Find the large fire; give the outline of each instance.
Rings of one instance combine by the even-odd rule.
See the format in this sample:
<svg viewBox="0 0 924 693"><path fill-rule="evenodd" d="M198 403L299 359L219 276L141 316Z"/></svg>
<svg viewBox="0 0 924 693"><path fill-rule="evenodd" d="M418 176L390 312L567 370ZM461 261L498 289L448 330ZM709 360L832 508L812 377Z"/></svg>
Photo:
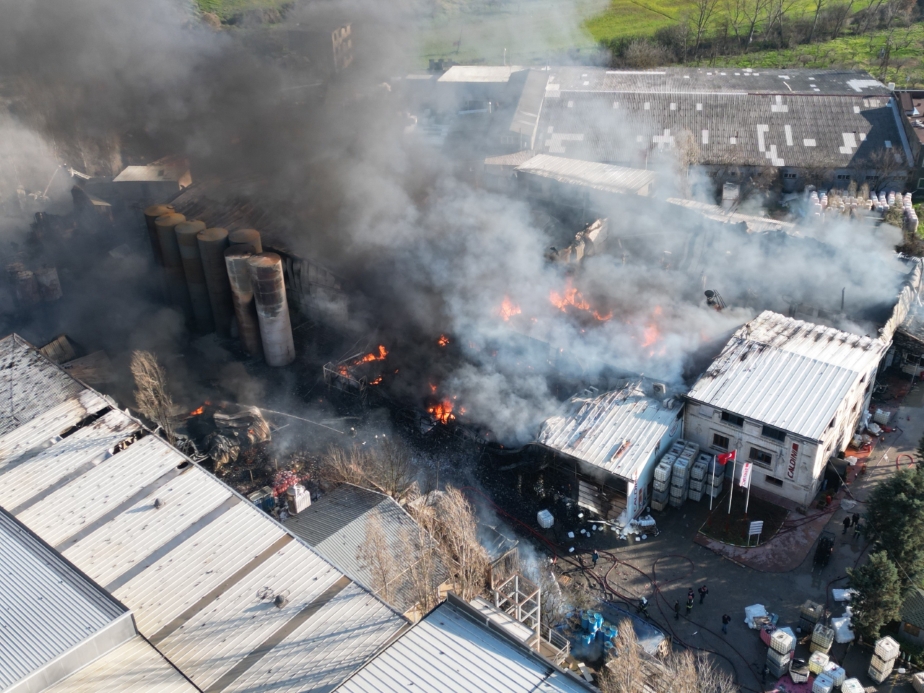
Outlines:
<svg viewBox="0 0 924 693"><path fill-rule="evenodd" d="M648 324L644 327L641 340L641 347L649 349L648 356L655 356L655 351L654 347L661 339L661 333L657 323L658 319L662 316L662 310L660 306L656 306L653 312L652 317ZM663 354L665 350L662 348L659 353Z"/></svg>
<svg viewBox="0 0 924 693"><path fill-rule="evenodd" d="M509 321L512 317L521 313L520 307L516 304L512 302L510 298L505 296L500 307L499 312L504 321Z"/></svg>
<svg viewBox="0 0 924 693"><path fill-rule="evenodd" d="M451 401L447 399L428 407L427 411L438 421L443 424L446 424L456 418L453 413L453 405Z"/></svg>
<svg viewBox="0 0 924 693"><path fill-rule="evenodd" d="M188 417L193 417L202 415L204 413L205 407L210 405L212 403L207 399L202 405L195 409L189 412Z"/></svg>
<svg viewBox="0 0 924 693"><path fill-rule="evenodd" d="M450 340L444 335L440 335L439 340L438 338L437 343L440 347L444 347L448 345Z"/></svg>
<svg viewBox="0 0 924 693"><path fill-rule="evenodd" d="M568 312L571 308L592 313L595 319L602 321L610 320L613 316L612 310L604 314L599 311L592 308L590 304L583 296L578 289L574 287L571 279L569 278L562 293L552 290L550 293L550 302L561 311Z"/></svg>
<svg viewBox="0 0 924 693"><path fill-rule="evenodd" d="M366 355L354 362L355 365L381 360L383 360L387 357L388 353L385 347L379 344L378 349L378 353L374 352Z"/></svg>

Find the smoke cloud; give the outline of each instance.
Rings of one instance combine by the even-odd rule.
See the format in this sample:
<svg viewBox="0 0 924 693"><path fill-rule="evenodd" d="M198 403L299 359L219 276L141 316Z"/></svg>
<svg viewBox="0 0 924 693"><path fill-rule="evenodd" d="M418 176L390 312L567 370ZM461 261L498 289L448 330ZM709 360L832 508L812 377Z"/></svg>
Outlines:
<svg viewBox="0 0 924 693"><path fill-rule="evenodd" d="M163 0L26 0L0 8L0 64L16 88L11 119L0 121L0 147L12 142L21 153L0 163L0 180L6 188L63 159L84 166L105 158L98 143L120 135L122 164L131 152L187 155L197 181L221 175L231 194L242 189L266 206L293 210L288 246L343 275L352 293L346 332L387 346L401 372L394 385L396 395L420 403L433 392L456 401L466 420L489 428L504 442L524 442L567 393L619 373L642 373L681 389L735 328L767 307L785 313L800 302L821 308L837 327L874 335L897 291L902 269L893 252L894 239L858 224L838 223L800 231L818 238L794 238L782 233L753 234L711 222L656 199L625 197L581 214L481 188L471 169L478 164L427 146L407 134L407 104L402 95L402 76L415 67L420 47L407 40L423 11L409 2L297 6L286 19L292 27L323 23L333 11L364 18L354 24L357 60L350 72L320 87L308 67L275 51L270 34L210 30L182 4ZM142 266L111 259L86 265L109 272L110 281L87 294L86 308L67 317L64 324L138 349L157 339L179 342L178 318L154 312L147 285L125 291ZM609 218L609 239L577 269L546 260L548 248L567 246L592 211ZM678 188L676 168L669 158L658 166L662 192ZM730 307L719 313L705 305L703 289L719 290ZM564 2L567 27L579 27L581 12ZM567 295L570 286L580 305L557 307L551 297ZM447 334L452 356L442 357L436 339ZM549 48L536 31L533 53ZM515 316L502 314L505 301L517 308ZM845 290L846 319L840 315L841 289ZM124 319L112 336L112 314ZM111 307L102 319L95 300ZM234 371L223 357L215 370ZM609 119L608 127L633 127ZM260 390L247 385L248 398Z"/></svg>

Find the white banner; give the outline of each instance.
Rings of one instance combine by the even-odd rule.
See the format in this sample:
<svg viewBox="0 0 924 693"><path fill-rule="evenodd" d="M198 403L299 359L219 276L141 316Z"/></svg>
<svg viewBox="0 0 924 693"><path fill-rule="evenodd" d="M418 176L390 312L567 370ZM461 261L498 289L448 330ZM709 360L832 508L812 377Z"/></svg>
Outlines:
<svg viewBox="0 0 924 693"><path fill-rule="evenodd" d="M739 485L743 488L748 488L750 484L751 478L752 463L744 463L742 469Z"/></svg>

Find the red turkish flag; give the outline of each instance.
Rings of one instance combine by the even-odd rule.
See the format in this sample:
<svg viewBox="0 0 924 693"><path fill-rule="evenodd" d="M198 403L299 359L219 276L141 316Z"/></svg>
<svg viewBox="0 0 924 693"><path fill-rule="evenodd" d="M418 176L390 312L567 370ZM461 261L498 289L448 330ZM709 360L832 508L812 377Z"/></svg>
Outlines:
<svg viewBox="0 0 924 693"><path fill-rule="evenodd" d="M736 451L734 450L729 452L716 455L716 460L718 464L723 465L736 460Z"/></svg>

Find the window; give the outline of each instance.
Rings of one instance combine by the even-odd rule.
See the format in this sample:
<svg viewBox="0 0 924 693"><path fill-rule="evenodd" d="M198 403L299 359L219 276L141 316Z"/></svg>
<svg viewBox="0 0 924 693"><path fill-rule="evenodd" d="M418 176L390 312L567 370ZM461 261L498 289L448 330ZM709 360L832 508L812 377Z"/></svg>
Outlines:
<svg viewBox="0 0 924 693"><path fill-rule="evenodd" d="M732 425L739 427L743 427L744 422L744 418L728 412L723 411L721 415L722 421L726 422Z"/></svg>
<svg viewBox="0 0 924 693"><path fill-rule="evenodd" d="M775 477L769 475L765 475L765 482L768 484L779 487L783 487L783 481Z"/></svg>
<svg viewBox="0 0 924 693"><path fill-rule="evenodd" d="M712 446L720 449L727 450L730 442L728 437L721 435L714 432Z"/></svg>
<svg viewBox="0 0 924 693"><path fill-rule="evenodd" d="M749 455L749 461L768 467L772 465L772 455L757 448L751 447Z"/></svg>
<svg viewBox="0 0 924 693"><path fill-rule="evenodd" d="M793 180L797 178L797 173L788 172L783 174L783 178L789 180Z"/></svg>
<svg viewBox="0 0 924 693"><path fill-rule="evenodd" d="M919 178L917 186L917 189L924 189L924 178Z"/></svg>
<svg viewBox="0 0 924 693"><path fill-rule="evenodd" d="M786 432L779 429L777 429L767 426L763 426L762 431L762 436L768 438L782 442L785 441L786 436Z"/></svg>
<svg viewBox="0 0 924 693"><path fill-rule="evenodd" d="M836 176L836 180L841 181L846 181L850 179L850 174L837 174Z"/></svg>
<svg viewBox="0 0 924 693"><path fill-rule="evenodd" d="M917 627L910 623L906 622L903 625L903 630L910 635L917 638L920 634L921 630Z"/></svg>

